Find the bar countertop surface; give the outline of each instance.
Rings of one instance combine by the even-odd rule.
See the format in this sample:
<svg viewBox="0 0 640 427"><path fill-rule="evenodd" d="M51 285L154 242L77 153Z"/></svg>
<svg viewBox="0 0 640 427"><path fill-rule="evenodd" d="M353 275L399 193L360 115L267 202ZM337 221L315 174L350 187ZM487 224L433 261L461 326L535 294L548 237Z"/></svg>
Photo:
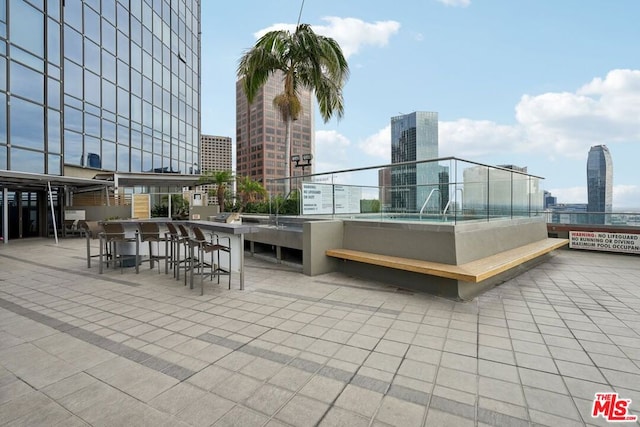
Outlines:
<svg viewBox="0 0 640 427"><path fill-rule="evenodd" d="M165 223L170 222L182 224L189 226L197 226L208 231L213 231L235 235L259 232L261 228L254 224L228 223L199 220L171 220L167 218L152 218L150 219L123 219L104 221L100 223L105 223L109 222L113 223L132 224L136 224L140 222L156 222L164 224Z"/></svg>

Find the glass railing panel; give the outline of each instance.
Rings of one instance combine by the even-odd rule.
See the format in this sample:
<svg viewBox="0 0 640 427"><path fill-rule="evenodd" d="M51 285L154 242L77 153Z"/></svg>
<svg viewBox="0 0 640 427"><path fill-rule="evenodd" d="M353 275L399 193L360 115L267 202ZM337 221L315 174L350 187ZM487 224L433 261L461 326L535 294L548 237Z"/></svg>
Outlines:
<svg viewBox="0 0 640 427"><path fill-rule="evenodd" d="M512 202L512 217L525 217L530 216L530 205L532 198L530 180L528 175L513 172L511 173L512 183L512 193L513 197Z"/></svg>
<svg viewBox="0 0 640 427"><path fill-rule="evenodd" d="M507 170L492 168L488 168L488 175L487 189L488 195L488 219L505 218L513 217L512 204L512 200L514 189L513 172Z"/></svg>
<svg viewBox="0 0 640 427"><path fill-rule="evenodd" d="M544 190L542 187L542 180L533 176L529 176L530 190L530 202L529 211L531 212L531 216L540 216L540 212L543 210L544 204Z"/></svg>
<svg viewBox="0 0 640 427"><path fill-rule="evenodd" d="M609 225L613 226L636 227L640 228L640 212L613 212L609 213L599 212L586 212L586 204L583 211L569 210L562 209L562 207L552 208L539 212L540 215L544 215L547 220L547 223L604 226ZM604 217L608 224L602 224L590 222L594 214Z"/></svg>
<svg viewBox="0 0 640 427"><path fill-rule="evenodd" d="M462 214L465 220L472 219L487 219L489 216L489 195L488 193L489 167L480 165L472 165L464 164L462 174L462 183L464 194L464 204Z"/></svg>
<svg viewBox="0 0 640 427"><path fill-rule="evenodd" d="M509 218L513 216L532 216L531 207L541 206L541 191L538 178L504 169L453 158L433 160L314 174L304 177L289 177L291 191L286 199L283 194L284 188L283 179L267 182L273 213L282 214L284 204L291 205L294 198L297 202L300 215L326 215L335 217L376 218L380 220L433 221L487 220L494 218ZM326 198L324 205L320 201L322 197Z"/></svg>

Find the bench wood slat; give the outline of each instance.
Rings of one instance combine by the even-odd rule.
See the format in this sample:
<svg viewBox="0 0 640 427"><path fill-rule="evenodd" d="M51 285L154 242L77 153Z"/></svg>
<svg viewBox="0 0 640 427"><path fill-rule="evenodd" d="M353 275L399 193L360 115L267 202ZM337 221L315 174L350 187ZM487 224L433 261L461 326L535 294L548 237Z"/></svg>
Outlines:
<svg viewBox="0 0 640 427"><path fill-rule="evenodd" d="M347 249L331 249L326 251L327 256L413 272L441 277L469 282L477 283L501 273L526 262L536 258L568 244L568 239L549 238L506 251L464 264L456 265L385 255Z"/></svg>

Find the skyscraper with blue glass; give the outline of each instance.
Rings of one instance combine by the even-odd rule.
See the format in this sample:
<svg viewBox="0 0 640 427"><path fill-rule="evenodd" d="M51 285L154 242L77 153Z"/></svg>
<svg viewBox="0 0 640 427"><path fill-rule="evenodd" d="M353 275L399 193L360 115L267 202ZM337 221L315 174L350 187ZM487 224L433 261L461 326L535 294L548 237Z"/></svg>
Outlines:
<svg viewBox="0 0 640 427"><path fill-rule="evenodd" d="M391 164L433 159L438 158L438 113L420 111L393 117L391 119ZM415 212L421 209L429 197L428 207L439 210L440 202L439 194L429 199L430 193L439 192L442 178L438 173L443 172L441 167L435 163L423 163L419 164L392 167L391 172L392 191L391 196L391 204L394 211Z"/></svg>
<svg viewBox="0 0 640 427"><path fill-rule="evenodd" d="M588 155L587 166L588 201L587 210L589 218L589 222L595 224L604 224L610 222L610 214L612 211L612 206L613 168L611 155L606 145L597 145L591 147Z"/></svg>
<svg viewBox="0 0 640 427"><path fill-rule="evenodd" d="M187 174L199 163L200 83L200 0L0 0L0 170L32 173L50 176L92 177L96 172L167 172Z"/></svg>

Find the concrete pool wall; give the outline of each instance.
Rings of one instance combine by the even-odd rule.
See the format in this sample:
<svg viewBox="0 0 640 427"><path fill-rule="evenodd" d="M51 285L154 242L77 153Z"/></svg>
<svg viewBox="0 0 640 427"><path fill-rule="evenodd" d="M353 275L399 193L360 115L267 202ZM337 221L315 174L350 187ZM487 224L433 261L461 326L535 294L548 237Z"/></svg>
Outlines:
<svg viewBox="0 0 640 427"><path fill-rule="evenodd" d="M294 223L283 220L285 226L280 228L265 226L260 233L248 235L247 240L286 246L288 240L294 239L296 249L301 241L303 274L311 276L338 271L351 275L394 284L400 287L422 290L457 299L468 299L546 259L542 257L479 283L468 283L457 280L431 276L355 262L349 262L326 256L325 250L340 248L455 265L461 265L547 238L546 223L544 217L527 217L512 219L498 219L490 221L469 221L458 223L383 222L367 220L303 218Z"/></svg>

